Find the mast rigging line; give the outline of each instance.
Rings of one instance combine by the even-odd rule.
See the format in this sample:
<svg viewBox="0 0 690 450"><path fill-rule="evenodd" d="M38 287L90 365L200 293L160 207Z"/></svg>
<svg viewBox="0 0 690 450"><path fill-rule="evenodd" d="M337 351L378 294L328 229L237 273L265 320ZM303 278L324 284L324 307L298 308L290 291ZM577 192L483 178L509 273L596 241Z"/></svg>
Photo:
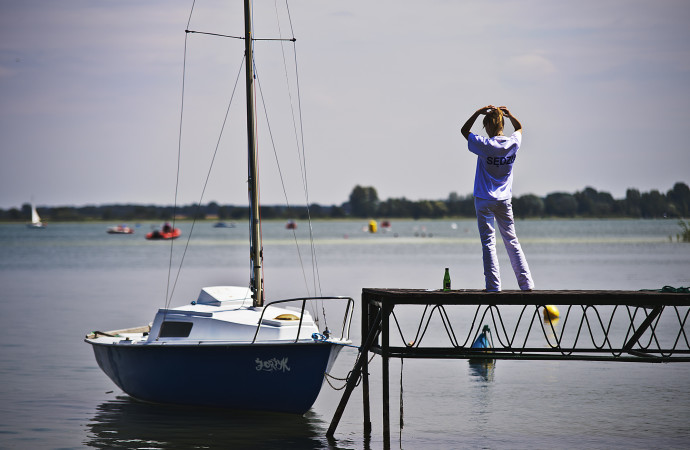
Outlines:
<svg viewBox="0 0 690 450"><path fill-rule="evenodd" d="M184 110L184 104L186 80L186 72L187 50L188 35L185 33L183 56L181 98L180 115L178 129L178 142L177 157L176 178L173 210L172 227L174 231L177 208L179 186L180 168L182 145L182 137ZM169 256L169 262L166 286L165 302L164 303L166 310L169 306L172 298L170 279L172 271L174 240L171 240ZM196 0L194 0L188 17L187 29L191 22L191 18L193 13Z"/></svg>
<svg viewBox="0 0 690 450"><path fill-rule="evenodd" d="M169 308L179 279L184 261L191 239L205 193L220 144L228 119L230 108L233 102L238 83L244 64L245 56L243 56L228 104L213 154L199 200L196 206L196 213L193 218L191 227L177 271L174 282L171 288L170 283L172 267L174 240L171 240L165 308ZM174 229L176 215L181 155L184 108L185 79L186 73L187 45L187 35L185 35L182 90L182 94L178 141L178 158L174 208L173 213L173 227Z"/></svg>
<svg viewBox="0 0 690 450"><path fill-rule="evenodd" d="M191 34L199 34L220 37L242 40L246 38L242 36L237 36L227 35L216 33L198 31L186 29L184 33ZM288 41L295 42L297 38L293 38L288 39L280 38L251 38L252 41Z"/></svg>
<svg viewBox="0 0 690 450"><path fill-rule="evenodd" d="M297 92L297 98L299 118L300 133L299 134L301 139L297 139L297 133L296 129L293 108L293 127L295 127L295 135L297 143L298 154L301 165L302 178L308 219L313 276L315 293L318 287L319 295L323 296L321 287L316 250L314 243L311 215L309 204L309 196L306 166L306 156L304 140L304 133L301 100L301 95L298 66L295 34L289 7L288 0L285 0L285 6L293 44L293 51L295 74L295 81ZM289 77L287 73L287 64L285 58L284 47L281 42L281 48L285 70L286 80L289 87ZM277 1L274 1L280 37L282 37L282 32L278 18ZM324 305L321 303L324 320L327 324L326 314ZM299 156L300 142L301 140L301 159ZM290 97L292 106L292 97Z"/></svg>
<svg viewBox="0 0 690 450"><path fill-rule="evenodd" d="M285 47L281 41L281 51L285 73L286 85L290 101L294 133L295 133L296 146L302 179L309 229L311 258L312 260L312 277L314 284L314 292L321 296L323 295L321 287L317 256L314 241L310 207L306 165L306 157L303 120L301 101L301 95L297 57L296 42L292 20L290 12L288 0L285 0L285 5L290 32L291 39L287 40L293 42L293 52L295 75L295 84L297 92L297 105L299 120L299 134L298 134L292 97L292 92L290 89L290 78L288 74L287 66L288 66L285 55ZM276 20L279 36L283 37L282 30L280 23L280 16L278 11L277 0L275 0L274 5L276 13ZM325 308L322 301L321 307L325 322L327 323Z"/></svg>
<svg viewBox="0 0 690 450"><path fill-rule="evenodd" d="M315 295L321 295L321 287L314 242L313 230L309 205L306 175L306 158L304 146L304 137L299 80L294 33L292 38L283 40L279 16L276 3L276 20L281 39L275 39L281 41L281 46L286 84L293 124L293 128L303 187L306 203L306 207L309 229L310 248L312 263L312 273ZM278 170L280 181L288 211L292 209L288 197L283 175L269 118L265 99L258 70L256 66L256 61L253 61L253 74L257 82L269 136ZM297 99L299 120L296 119L294 102L288 73L284 47L282 42L293 42L293 50L295 65L295 73L297 89ZM308 294L309 288L301 252L294 229L293 236L297 250L299 261ZM325 307L321 301L322 313L327 326ZM288 14L291 31L292 23L288 8ZM315 313L317 323L319 320L318 309ZM299 132L297 123L299 122Z"/></svg>
<svg viewBox="0 0 690 450"><path fill-rule="evenodd" d="M278 17L277 18L280 38L251 38L251 41L276 41L281 42L281 48L290 103L298 156L304 192L306 199L306 209L308 221L314 286L315 294L321 293L321 286L313 234L313 230L308 197L308 185L306 177L306 159L304 141L304 132L302 119L301 96L299 84L299 73L297 69L296 40L287 0L285 1L292 38L283 38ZM175 195L172 223L174 228L177 214L182 144L185 88L186 82L186 65L189 34L197 34L235 39L247 40L245 37L206 32L189 29L195 4L194 0L189 16L185 33L180 117L179 124L177 165ZM165 307L168 308L172 300L197 219L198 214L195 215L174 281L171 286L174 241L171 241ZM197 206L197 212L200 211L205 192L228 118L229 110L232 104L243 65L246 60L246 55L244 55L225 115L218 139ZM297 106L299 118L299 133L295 115L295 108L291 92L283 42L292 42L294 59L297 95ZM290 210L290 204L287 198L287 194L266 109L266 104L256 69L254 75L258 84L268 128L285 197L288 210ZM293 229L293 234L306 287L309 293L309 288L296 234ZM325 308L322 301L321 306L324 319L327 323ZM254 60L251 64L256 68ZM278 14L276 3L276 16ZM318 322L318 310L316 319Z"/></svg>
<svg viewBox="0 0 690 450"><path fill-rule="evenodd" d="M291 211L291 205L288 198L283 175L280 163L269 118L265 99L261 85L260 77L257 70L255 68L255 73L259 90L259 92L266 122L268 133L277 167L279 178L280 180L288 211ZM309 294L309 289L300 249L297 238L296 233L293 228L292 232L297 250L299 260L308 294Z"/></svg>
<svg viewBox="0 0 690 450"><path fill-rule="evenodd" d="M177 210L181 156L182 146L182 137L184 110L184 104L186 80L186 72L187 50L188 35L185 33L183 56L181 98L180 115L178 127L178 138L177 161L175 190L173 211L172 226L174 231ZM169 261L166 288L165 300L164 304L166 312L170 305L174 291L174 285L171 290L170 281L172 270L173 253L174 245L174 240L171 240L170 246ZM194 10L196 0L193 0L188 17L187 28L189 28ZM181 269L181 264L176 277L175 286Z"/></svg>

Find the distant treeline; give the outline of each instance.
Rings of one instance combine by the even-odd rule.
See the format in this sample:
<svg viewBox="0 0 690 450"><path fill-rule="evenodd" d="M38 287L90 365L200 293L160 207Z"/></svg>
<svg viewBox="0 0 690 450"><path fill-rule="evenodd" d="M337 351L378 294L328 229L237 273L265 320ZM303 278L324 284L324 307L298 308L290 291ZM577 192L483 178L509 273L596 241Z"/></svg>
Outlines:
<svg viewBox="0 0 690 450"><path fill-rule="evenodd" d="M665 218L690 217L690 188L684 183L678 181L666 194L656 190L642 193L636 189L628 189L624 199L614 199L611 194L589 187L574 193L555 192L542 197L530 194L513 198L514 215L519 218ZM414 218L475 217L473 195L461 196L452 192L446 200L424 200L414 201L404 198L392 198L380 201L375 188L357 185L352 191L348 201L340 205L323 206L316 204L311 205L308 212L306 206L261 206L262 219L305 219L310 215L312 219L329 218ZM39 207L38 211L45 222L100 220L115 222L127 222L145 220L171 220L174 214L177 218L239 220L248 219L248 206L220 205L214 201L204 205L163 206L127 204L123 205ZM30 204L24 204L21 209L0 210L0 221L27 222L31 215Z"/></svg>

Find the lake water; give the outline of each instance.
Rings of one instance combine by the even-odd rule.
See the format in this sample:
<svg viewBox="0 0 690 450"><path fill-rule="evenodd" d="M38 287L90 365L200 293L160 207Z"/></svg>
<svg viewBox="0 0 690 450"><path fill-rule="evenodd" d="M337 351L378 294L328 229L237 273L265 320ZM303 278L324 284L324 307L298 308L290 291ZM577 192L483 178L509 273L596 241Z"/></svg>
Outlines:
<svg viewBox="0 0 690 450"><path fill-rule="evenodd" d="M370 365L373 431L370 441L363 439L361 389L355 390L336 433L337 442L329 444L324 435L342 394L325 384L315 406L304 416L235 412L144 404L129 399L102 373L83 337L87 332L147 324L166 299L170 243L144 241L149 224L142 224L133 236L105 234L106 224L50 224L46 230L30 230L21 225L0 225L0 331L0 448L300 448L382 448L381 363L377 356ZM391 360L392 448L681 448L690 446L690 363L658 364L557 361L498 361L487 373L461 360L404 360ZM679 228L675 220L547 220L517 222L518 232L538 289L640 289L690 285L690 245L675 242ZM314 228L321 294L353 296L357 305L351 336L359 344L360 293L363 287L440 288L445 267L449 267L454 288L483 288L481 251L474 221L400 221L394 221L390 232L370 235L362 231L365 222L350 221L316 222ZM197 224L171 301L174 307L194 299L203 285L247 285L249 272L246 226L217 230L208 223ZM303 276L295 249L295 237L278 222L264 223L265 279L268 300L313 293L312 273L306 223L299 223L297 235L307 276ZM343 350L332 373L343 378L355 363L356 349ZM499 247L504 289L518 288L503 248ZM184 237L176 242L172 254L174 280L191 223L180 223ZM414 314L400 314L401 321L416 325ZM404 428L399 427L401 382ZM198 374L203 383L213 374Z"/></svg>

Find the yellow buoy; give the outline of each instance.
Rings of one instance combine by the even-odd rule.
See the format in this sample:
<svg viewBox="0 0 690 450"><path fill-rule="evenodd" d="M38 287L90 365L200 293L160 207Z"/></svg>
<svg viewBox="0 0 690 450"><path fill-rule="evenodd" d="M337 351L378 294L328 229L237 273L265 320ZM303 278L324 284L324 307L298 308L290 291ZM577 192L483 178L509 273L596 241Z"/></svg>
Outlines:
<svg viewBox="0 0 690 450"><path fill-rule="evenodd" d="M560 314L558 308L554 305L545 305L543 312L544 321L545 320L549 320L558 318Z"/></svg>
<svg viewBox="0 0 690 450"><path fill-rule="evenodd" d="M376 221L374 220L370 220L368 225L368 229L370 233L376 233L377 231L378 226Z"/></svg>

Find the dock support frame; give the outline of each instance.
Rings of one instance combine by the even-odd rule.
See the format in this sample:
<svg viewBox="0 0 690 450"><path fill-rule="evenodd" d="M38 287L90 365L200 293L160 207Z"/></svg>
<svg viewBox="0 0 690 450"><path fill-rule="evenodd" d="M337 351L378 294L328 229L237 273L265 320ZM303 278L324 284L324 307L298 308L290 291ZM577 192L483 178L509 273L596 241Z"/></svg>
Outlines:
<svg viewBox="0 0 690 450"><path fill-rule="evenodd" d="M332 439L352 393L361 380L362 388L363 424L365 439L369 439L372 429L369 388L369 353L380 354L382 365L383 442L388 448L390 441L390 358L470 359L571 360L645 362L690 362L690 343L685 328L690 312L690 292L673 293L656 291L505 291L498 293L488 293L476 290L439 291L365 288L362 293L361 333L363 340L356 362L348 377L344 392L327 432L327 438ZM409 345L391 347L390 336L390 317L397 305L424 305L439 308L446 306L473 306L478 308L498 308L504 306L534 307L537 312L548 304L567 305L569 315L571 307L581 308L583 316L598 306L610 306L627 308L631 323L623 345L618 346L581 348L564 348L560 346L548 348L534 348L511 346L495 347L491 353L471 348L472 339L468 345L457 343L449 347L425 347ZM659 331L656 326L665 308L674 308L680 329L673 348L659 348L651 350L640 343L640 339L647 333L658 342ZM639 327L634 325L635 316L639 310L644 311L645 317ZM609 335L604 340L610 344ZM631 307L636 313L630 313ZM468 338L473 333L469 330Z"/></svg>

